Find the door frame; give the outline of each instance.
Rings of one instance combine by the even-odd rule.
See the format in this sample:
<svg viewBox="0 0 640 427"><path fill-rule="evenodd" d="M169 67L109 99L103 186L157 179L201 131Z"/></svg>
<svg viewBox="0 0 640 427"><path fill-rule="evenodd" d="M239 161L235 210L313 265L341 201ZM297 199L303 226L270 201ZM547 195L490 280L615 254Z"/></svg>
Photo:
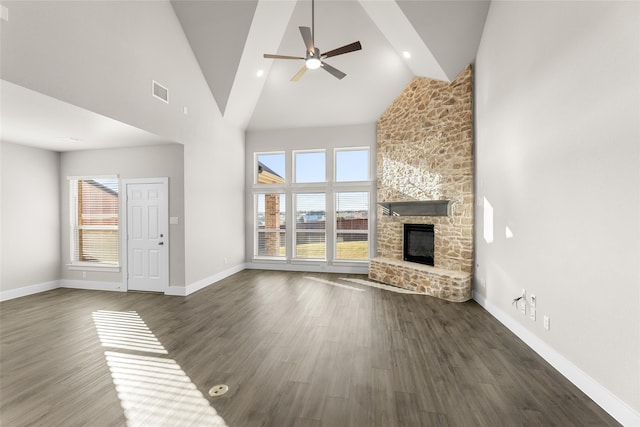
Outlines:
<svg viewBox="0 0 640 427"><path fill-rule="evenodd" d="M129 282L128 261L129 257L128 248L128 211L129 207L128 196L128 186L139 184L161 184L166 197L163 208L166 213L167 222L166 225L165 243L166 251L161 257L161 263L163 266L163 272L167 278L167 284L163 291L166 295L170 285L170 277L169 256L170 250L169 205L169 192L168 177L157 177L153 178L142 178L122 179L121 183L124 190L122 193L125 203L121 203L122 209L120 213L120 218L122 218L121 247L121 256L124 278L124 292L128 291L129 287Z"/></svg>

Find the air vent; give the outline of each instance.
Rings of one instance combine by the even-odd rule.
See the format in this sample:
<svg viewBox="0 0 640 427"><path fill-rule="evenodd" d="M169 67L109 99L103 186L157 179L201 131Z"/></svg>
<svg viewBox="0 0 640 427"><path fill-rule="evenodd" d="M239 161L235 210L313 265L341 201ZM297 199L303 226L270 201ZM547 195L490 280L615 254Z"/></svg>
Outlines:
<svg viewBox="0 0 640 427"><path fill-rule="evenodd" d="M158 99L166 103L168 103L168 89L163 86L157 82L156 81L152 81L152 95Z"/></svg>

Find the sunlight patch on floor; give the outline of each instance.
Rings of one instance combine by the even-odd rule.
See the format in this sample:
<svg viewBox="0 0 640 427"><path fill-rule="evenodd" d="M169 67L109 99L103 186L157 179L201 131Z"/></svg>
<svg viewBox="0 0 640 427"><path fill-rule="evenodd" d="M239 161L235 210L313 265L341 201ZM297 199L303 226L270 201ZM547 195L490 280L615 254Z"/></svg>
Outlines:
<svg viewBox="0 0 640 427"><path fill-rule="evenodd" d="M310 280L330 285L347 289L362 292L366 290L359 288L342 284L332 281L320 278L310 276L306 276L303 278Z"/></svg>
<svg viewBox="0 0 640 427"><path fill-rule="evenodd" d="M367 280L351 278L340 278L343 280L354 283L362 285L389 291L396 293L404 294L425 295L420 293L405 289L393 286L386 285L371 281Z"/></svg>
<svg viewBox="0 0 640 427"><path fill-rule="evenodd" d="M149 353L153 355L143 355L112 351L105 351L105 356L128 426L160 426L169 425L180 426L184 425L197 426L228 427L224 421L175 360L157 354L169 354L144 322L135 311L124 312L104 311L93 312L93 318L102 346L132 351Z"/></svg>
<svg viewBox="0 0 640 427"><path fill-rule="evenodd" d="M100 310L93 313L92 316L101 342L104 347L116 348L160 354L167 354L166 350L157 339L144 322L135 312L117 312Z"/></svg>

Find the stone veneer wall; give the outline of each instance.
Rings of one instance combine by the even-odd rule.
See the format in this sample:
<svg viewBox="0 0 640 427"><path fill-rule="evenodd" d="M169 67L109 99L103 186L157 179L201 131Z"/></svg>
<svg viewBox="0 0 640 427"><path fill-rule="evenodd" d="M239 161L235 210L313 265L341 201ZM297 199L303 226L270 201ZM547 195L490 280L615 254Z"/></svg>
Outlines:
<svg viewBox="0 0 640 427"><path fill-rule="evenodd" d="M453 200L450 217L396 217L383 215L382 208L378 206L377 227L378 257L402 261L403 223L435 224L435 269L471 274L473 267L473 211L474 205L473 186L472 73L471 66L467 66L451 83L425 78L414 78L394 101L381 117L378 123L377 172L378 202L446 199Z"/></svg>

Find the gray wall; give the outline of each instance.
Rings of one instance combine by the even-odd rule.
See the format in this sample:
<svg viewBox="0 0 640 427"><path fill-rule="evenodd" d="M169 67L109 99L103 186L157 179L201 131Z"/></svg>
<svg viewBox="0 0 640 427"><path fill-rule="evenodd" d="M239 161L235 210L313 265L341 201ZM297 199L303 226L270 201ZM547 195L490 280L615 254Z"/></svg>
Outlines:
<svg viewBox="0 0 640 427"><path fill-rule="evenodd" d="M223 118L209 89L177 18L169 2L151 1L64 2L60 1L28 2L2 1L9 9L10 21L2 25L1 73L3 79L131 125L184 145L184 175L185 285L208 280L234 267L241 267L244 261L244 221L242 215L234 214L244 210L244 133ZM169 89L169 105L151 97L151 80L155 80ZM184 114L183 107L188 107L188 114Z"/></svg>
<svg viewBox="0 0 640 427"><path fill-rule="evenodd" d="M493 238L484 234L486 204L477 207L476 234L477 249L476 294L503 314L509 323L519 324L635 410L640 410L640 198L640 52L638 48L640 4L636 2L492 2L476 62L477 201L487 200L493 208ZM519 296L523 288L537 296L537 318L535 323L512 307L512 298ZM543 315L550 316L550 331L543 329ZM512 237L506 236L506 226L512 231Z"/></svg>
<svg viewBox="0 0 640 427"><path fill-rule="evenodd" d="M58 1L2 1L9 8L10 20L1 26L2 45L0 66L3 79L19 85L162 136L172 141L186 142L193 126L192 115L183 115L183 106L187 106L196 113L195 107L203 97L212 97L169 1L82 1L78 2ZM169 89L169 105L151 96L152 79Z"/></svg>
<svg viewBox="0 0 640 427"><path fill-rule="evenodd" d="M2 214L0 226L1 232L0 292L58 280L60 275L60 194L58 185L59 167L59 153L8 143L0 142L1 189L0 193Z"/></svg>
<svg viewBox="0 0 640 427"><path fill-rule="evenodd" d="M70 260L70 244L71 232L69 224L69 185L68 176L118 175L120 179L161 177L169 177L169 216L179 217L179 224L170 226L170 286L184 286L184 191L183 146L179 144L169 144L158 146L100 150L87 150L61 153L59 182L61 198L61 235L62 279L83 280L82 271L70 270L66 267ZM123 282L124 272L115 273L86 271L86 281Z"/></svg>

